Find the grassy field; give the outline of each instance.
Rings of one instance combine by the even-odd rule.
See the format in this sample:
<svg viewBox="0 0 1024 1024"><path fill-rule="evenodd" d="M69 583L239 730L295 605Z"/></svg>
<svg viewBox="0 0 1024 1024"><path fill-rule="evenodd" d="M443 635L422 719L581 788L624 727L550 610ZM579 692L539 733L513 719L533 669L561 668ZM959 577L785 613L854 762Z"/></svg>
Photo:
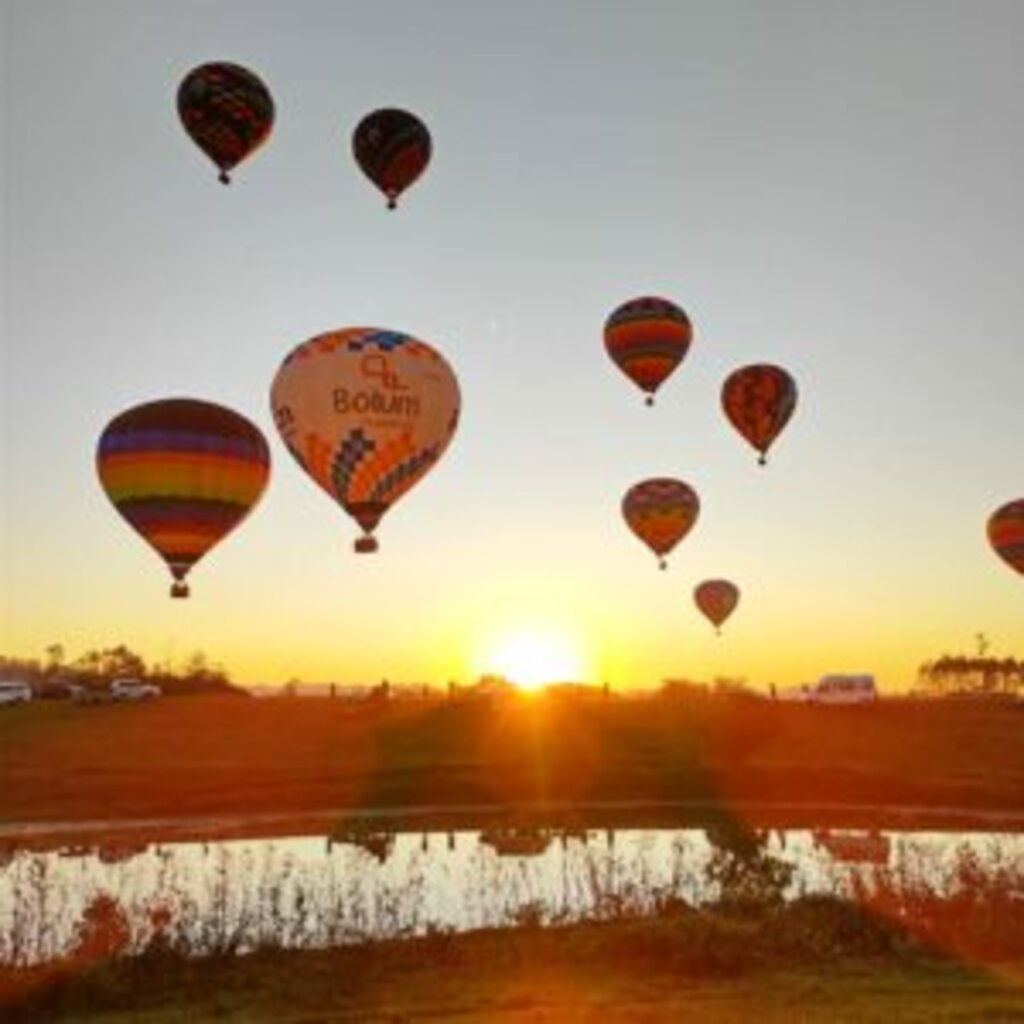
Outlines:
<svg viewBox="0 0 1024 1024"><path fill-rule="evenodd" d="M6 1021L76 1022L80 1024L177 1024L184 1021L287 1022L452 1020L518 1022L632 1021L885 1022L889 1024L1024 1020L1024 966L956 964L908 941L897 930L838 903L788 907L753 922L695 913L648 920L626 920L545 930L528 928L382 943L318 952L266 952L244 957L191 960L156 952L136 960L64 965L18 976L0 974L0 1008Z"/></svg>
<svg viewBox="0 0 1024 1024"><path fill-rule="evenodd" d="M766 803L942 807L1009 814L1024 812L1024 708L963 703L886 702L866 707L813 707L738 699L576 700L532 697L495 706L469 702L346 703L317 699L249 699L224 697L166 699L148 704L87 707L56 701L0 709L0 822L253 814L398 807L448 808L466 804L519 808L551 802L573 805L606 801L693 801L752 813Z"/></svg>

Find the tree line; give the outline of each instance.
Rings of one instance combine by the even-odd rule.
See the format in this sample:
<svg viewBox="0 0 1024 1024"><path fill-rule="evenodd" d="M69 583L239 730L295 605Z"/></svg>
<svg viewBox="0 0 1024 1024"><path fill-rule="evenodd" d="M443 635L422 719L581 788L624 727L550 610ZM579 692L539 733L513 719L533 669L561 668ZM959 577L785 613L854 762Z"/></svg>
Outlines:
<svg viewBox="0 0 1024 1024"><path fill-rule="evenodd" d="M964 694L991 695L1009 695L1024 694L1024 661L1009 657L1002 658L979 655L975 656L944 655L921 665L918 672L918 685L920 689L939 695Z"/></svg>

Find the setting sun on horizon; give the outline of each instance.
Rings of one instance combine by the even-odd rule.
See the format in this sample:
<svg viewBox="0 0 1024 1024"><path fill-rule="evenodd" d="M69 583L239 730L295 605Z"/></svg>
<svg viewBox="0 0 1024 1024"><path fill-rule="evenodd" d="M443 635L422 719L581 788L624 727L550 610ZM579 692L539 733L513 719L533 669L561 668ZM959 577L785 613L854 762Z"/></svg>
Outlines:
<svg viewBox="0 0 1024 1024"><path fill-rule="evenodd" d="M585 652L578 640L567 632L544 626L523 626L499 632L488 643L487 649L478 660L481 675L494 675L502 677L522 690L529 692L539 690L550 684L568 682L589 682L592 670Z"/></svg>

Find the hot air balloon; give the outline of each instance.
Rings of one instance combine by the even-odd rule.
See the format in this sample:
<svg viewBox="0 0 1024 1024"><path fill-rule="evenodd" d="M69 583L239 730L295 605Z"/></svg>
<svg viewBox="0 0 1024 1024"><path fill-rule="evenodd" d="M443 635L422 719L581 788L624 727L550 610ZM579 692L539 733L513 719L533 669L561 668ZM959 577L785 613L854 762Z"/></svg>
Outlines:
<svg viewBox="0 0 1024 1024"><path fill-rule="evenodd" d="M186 131L199 148L209 157L220 170L219 180L226 185L230 182L228 172L248 157L268 139L273 125L275 112L273 99L264 83L250 70L232 63L214 62L196 67L187 74L179 86L177 102L179 116Z"/></svg>
<svg viewBox="0 0 1024 1024"><path fill-rule="evenodd" d="M605 347L609 355L623 373L647 394L646 404L653 405L655 392L685 357L692 339L692 326L685 312L669 300L655 297L643 297L631 300L618 307L607 319L604 330Z"/></svg>
<svg viewBox="0 0 1024 1024"><path fill-rule="evenodd" d="M666 569L665 556L689 533L699 514L700 503L696 492L684 482L668 478L654 478L638 483L628 490L622 501L622 513L629 527L659 558L660 568Z"/></svg>
<svg viewBox="0 0 1024 1024"><path fill-rule="evenodd" d="M737 369L723 383L721 399L723 410L734 427L759 453L758 464L765 465L768 450L793 414L797 399L797 388L794 380L786 370L771 364L756 364Z"/></svg>
<svg viewBox="0 0 1024 1024"><path fill-rule="evenodd" d="M271 403L275 422L288 449L313 480L353 517L365 533L354 545L358 552L376 551L378 541L371 535L384 514L433 467L451 440L459 420L460 396L457 379L445 359L430 345L397 331L359 326L322 334L298 346L285 358L272 384Z"/></svg>
<svg viewBox="0 0 1024 1024"><path fill-rule="evenodd" d="M716 628L716 632L720 634L720 627L732 613L738 603L740 594L739 589L728 580L715 579L701 582L694 590L694 600L700 610Z"/></svg>
<svg viewBox="0 0 1024 1024"><path fill-rule="evenodd" d="M145 403L121 413L107 425L99 441L96 459L100 482L118 512L165 560L175 581L170 594L174 597L188 597L189 591L184 579L198 560L244 519L259 499L267 483L270 470L269 448L260 430L238 413L213 403L179 398Z"/></svg>
<svg viewBox="0 0 1024 1024"><path fill-rule="evenodd" d="M1000 557L1019 573L1024 574L1024 497L1010 502L996 510L990 517L987 524L987 536L992 547Z"/></svg>
<svg viewBox="0 0 1024 1024"><path fill-rule="evenodd" d="M389 210L396 208L398 197L418 179L430 161L432 150L432 140L427 127L413 114L402 109L386 108L377 110L365 116L354 130L352 144L354 157L362 171L387 197Z"/></svg>

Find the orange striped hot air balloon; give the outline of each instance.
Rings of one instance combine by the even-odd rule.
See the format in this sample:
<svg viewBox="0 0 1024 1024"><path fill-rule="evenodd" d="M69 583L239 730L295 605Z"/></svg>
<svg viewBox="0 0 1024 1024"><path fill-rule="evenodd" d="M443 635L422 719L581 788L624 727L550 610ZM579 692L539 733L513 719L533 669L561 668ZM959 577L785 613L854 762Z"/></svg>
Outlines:
<svg viewBox="0 0 1024 1024"><path fill-rule="evenodd" d="M275 421L287 448L311 478L353 517L364 532L354 545L359 553L377 550L374 530L386 512L434 466L452 439L459 418L460 394L455 374L440 353L424 342L395 331L364 327L344 329L320 335L296 347L283 361L271 388L271 403Z"/></svg>
<svg viewBox="0 0 1024 1024"><path fill-rule="evenodd" d="M766 463L768 450L788 422L794 412L797 400L797 385L787 371L773 364L755 364L735 370L723 384L721 400L724 413L734 427L759 453L758 463L762 465Z"/></svg>
<svg viewBox="0 0 1024 1024"><path fill-rule="evenodd" d="M212 62L195 68L188 73L180 84L177 96L178 113L183 126L196 145L210 158L220 171L219 180L226 185L231 181L228 172L255 152L270 137L276 109L270 92L258 76L246 68L227 62Z"/></svg>
<svg viewBox="0 0 1024 1024"><path fill-rule="evenodd" d="M604 330L605 347L609 355L623 373L628 377L647 395L646 404L653 405L655 393L686 355L692 339L692 326L685 312L669 300L655 297L642 297L628 301L617 308L607 319Z"/></svg>
<svg viewBox="0 0 1024 1024"><path fill-rule="evenodd" d="M216 404L179 397L136 406L115 417L102 432L95 459L101 484L118 512L166 562L174 579L172 597L187 597L189 593L185 578L196 562L245 518L262 495L270 474L269 448L260 430L239 414Z"/></svg>
<svg viewBox="0 0 1024 1024"><path fill-rule="evenodd" d="M658 556L660 569L667 568L666 556L691 530L698 517L700 504L697 494L688 484L672 478L653 478L636 484L628 490L622 501L622 514L633 533Z"/></svg>
<svg viewBox="0 0 1024 1024"><path fill-rule="evenodd" d="M987 524L987 534L989 542L998 556L1019 573L1024 574L1024 497L1010 502L996 510L990 517Z"/></svg>
<svg viewBox="0 0 1024 1024"><path fill-rule="evenodd" d="M720 627L733 612L738 603L740 595L739 589L730 581L721 579L705 580L697 585L694 591L694 600L701 613L716 627L716 632L720 633Z"/></svg>

